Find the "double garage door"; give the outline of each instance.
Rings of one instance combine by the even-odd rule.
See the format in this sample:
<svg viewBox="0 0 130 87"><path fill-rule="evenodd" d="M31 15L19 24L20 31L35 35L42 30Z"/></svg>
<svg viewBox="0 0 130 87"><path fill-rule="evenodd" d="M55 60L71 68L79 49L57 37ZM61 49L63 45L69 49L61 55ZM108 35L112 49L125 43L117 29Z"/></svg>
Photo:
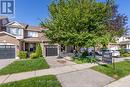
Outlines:
<svg viewBox="0 0 130 87"><path fill-rule="evenodd" d="M15 45L0 45L0 59L8 59L15 58Z"/></svg>
<svg viewBox="0 0 130 87"><path fill-rule="evenodd" d="M58 54L58 46L56 45L45 45L46 55L47 56L57 56Z"/></svg>

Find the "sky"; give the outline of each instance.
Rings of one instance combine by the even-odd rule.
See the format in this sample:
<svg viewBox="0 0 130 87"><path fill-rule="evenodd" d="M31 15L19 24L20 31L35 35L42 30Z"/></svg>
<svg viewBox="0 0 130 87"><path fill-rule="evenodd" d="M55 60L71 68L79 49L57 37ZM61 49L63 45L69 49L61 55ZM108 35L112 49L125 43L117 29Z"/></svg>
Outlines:
<svg viewBox="0 0 130 87"><path fill-rule="evenodd" d="M48 18L49 13L48 10L48 5L50 4L51 0L15 0L16 4L15 2L16 6L15 5L16 9L15 7L16 12L15 15L15 20L20 21L18 22L26 23L32 25L39 25L40 23L40 19L44 19ZM130 6L129 8L130 4L130 0L116 0L116 2L119 7L119 11L121 14L125 14L129 17L127 18L130 18ZM128 26L130 27L130 19L128 22Z"/></svg>

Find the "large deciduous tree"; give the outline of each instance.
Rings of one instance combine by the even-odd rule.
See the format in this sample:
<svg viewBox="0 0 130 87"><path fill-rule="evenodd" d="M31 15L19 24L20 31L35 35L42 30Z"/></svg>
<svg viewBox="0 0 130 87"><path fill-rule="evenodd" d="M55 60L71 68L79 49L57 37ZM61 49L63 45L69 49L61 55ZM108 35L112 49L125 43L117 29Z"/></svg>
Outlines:
<svg viewBox="0 0 130 87"><path fill-rule="evenodd" d="M106 45L104 44L108 44L111 39L111 36L116 36L123 33L125 29L124 28L125 23L126 19L126 16L118 14L117 9L117 8L113 2L113 0L107 0L106 2L102 3L103 2L98 2L95 0L53 0L49 6L49 10L50 14L49 18L47 19L43 22L41 24L49 29L49 30L45 32L47 37L54 43L57 43L67 45L72 45L80 47L86 47L95 46L99 44Z"/></svg>

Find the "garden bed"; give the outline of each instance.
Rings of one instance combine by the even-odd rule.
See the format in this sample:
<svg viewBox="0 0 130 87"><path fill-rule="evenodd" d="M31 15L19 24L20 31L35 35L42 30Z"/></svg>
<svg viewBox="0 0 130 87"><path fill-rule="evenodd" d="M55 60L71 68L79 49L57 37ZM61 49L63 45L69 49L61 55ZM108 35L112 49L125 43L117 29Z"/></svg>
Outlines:
<svg viewBox="0 0 130 87"><path fill-rule="evenodd" d="M95 62L99 61L99 59L92 57L73 57L73 61L78 64L89 63L97 63Z"/></svg>

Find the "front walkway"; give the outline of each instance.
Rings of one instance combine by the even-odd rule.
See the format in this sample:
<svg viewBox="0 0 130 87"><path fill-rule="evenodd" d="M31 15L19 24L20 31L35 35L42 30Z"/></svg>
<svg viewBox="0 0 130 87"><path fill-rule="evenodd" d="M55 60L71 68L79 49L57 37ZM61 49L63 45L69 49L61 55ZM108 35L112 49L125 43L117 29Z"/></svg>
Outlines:
<svg viewBox="0 0 130 87"><path fill-rule="evenodd" d="M0 84L14 81L17 81L30 78L39 76L50 75L56 75L63 74L67 73L74 72L81 70L87 69L96 65L97 64L92 64L89 63L85 64L79 64L67 66L60 67L47 69L34 71L20 73L8 75L0 76Z"/></svg>
<svg viewBox="0 0 130 87"><path fill-rule="evenodd" d="M112 83L105 86L103 87L130 87L130 75L128 76L127 76L116 81Z"/></svg>

